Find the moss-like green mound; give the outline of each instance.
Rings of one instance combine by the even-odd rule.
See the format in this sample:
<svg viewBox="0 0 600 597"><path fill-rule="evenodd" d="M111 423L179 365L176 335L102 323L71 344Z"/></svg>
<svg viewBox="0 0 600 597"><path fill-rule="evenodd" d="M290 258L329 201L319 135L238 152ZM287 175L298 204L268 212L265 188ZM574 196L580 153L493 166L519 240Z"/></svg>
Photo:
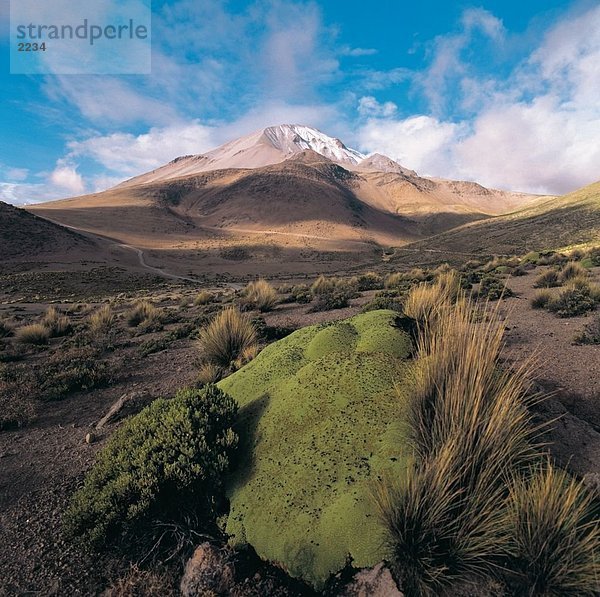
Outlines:
<svg viewBox="0 0 600 597"><path fill-rule="evenodd" d="M218 384L240 404L239 423L242 459L228 489L231 506L227 529L234 543L250 543L262 558L279 563L292 575L319 587L351 559L355 566L370 566L381 560L384 554L381 530L373 511L371 496L372 481L386 470L399 471L406 466L409 454L406 442L407 426L401 422L404 404L394 389L395 385L401 388L407 375L412 347L410 335L398 325L398 314L392 311L372 311L345 321L304 328L265 348L255 360Z"/></svg>

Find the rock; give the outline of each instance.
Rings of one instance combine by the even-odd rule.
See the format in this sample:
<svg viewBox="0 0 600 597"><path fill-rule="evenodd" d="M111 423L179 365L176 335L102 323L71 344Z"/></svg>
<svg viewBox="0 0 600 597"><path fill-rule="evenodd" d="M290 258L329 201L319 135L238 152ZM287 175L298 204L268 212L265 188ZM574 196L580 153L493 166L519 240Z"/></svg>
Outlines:
<svg viewBox="0 0 600 597"><path fill-rule="evenodd" d="M107 424L111 423L130 415L135 414L141 410L150 400L148 393L136 392L128 394L124 394L116 401L112 405L106 414L96 423L95 428L99 430L103 429Z"/></svg>
<svg viewBox="0 0 600 597"><path fill-rule="evenodd" d="M95 442L97 438L95 434L91 433L88 433L85 438L85 440L87 444L91 444Z"/></svg>
<svg viewBox="0 0 600 597"><path fill-rule="evenodd" d="M379 563L374 568L364 569L356 573L350 582L342 590L340 594L343 597L402 597L403 593L398 588L389 569L383 563Z"/></svg>
<svg viewBox="0 0 600 597"><path fill-rule="evenodd" d="M192 557L186 564L180 587L182 597L198 597L213 593L228 595L235 584L235 570L230 549L224 548L219 548L207 542L199 546L195 551Z"/></svg>

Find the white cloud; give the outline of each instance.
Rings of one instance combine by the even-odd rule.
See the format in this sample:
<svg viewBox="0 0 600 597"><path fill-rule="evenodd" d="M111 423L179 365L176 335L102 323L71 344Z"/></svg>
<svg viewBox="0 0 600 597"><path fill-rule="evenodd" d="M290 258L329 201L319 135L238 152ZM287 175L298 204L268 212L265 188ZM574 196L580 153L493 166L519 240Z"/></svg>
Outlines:
<svg viewBox="0 0 600 597"><path fill-rule="evenodd" d="M550 29L536 50L513 71L507 80L482 78L468 72L459 55L468 43L468 32L476 27L500 43L504 43L504 33L501 23L484 11L467 11L463 19L464 33L437 40L437 53L421 81L435 110L441 111L446 101L443 91L448 84L455 84L464 95L460 100L463 106L473 111L473 116L455 122L431 115L398 119L376 113L361 122L358 133L361 149L385 153L422 173L475 180L488 186L543 193L562 194L600 179L600 106L597 95L600 88L600 6L576 16L570 15Z"/></svg>
<svg viewBox="0 0 600 597"><path fill-rule="evenodd" d="M81 195L85 190L85 185L81 176L77 171L76 166L59 161L56 168L49 176L49 182L60 189L68 192L73 195Z"/></svg>
<svg viewBox="0 0 600 597"><path fill-rule="evenodd" d="M397 105L394 103L389 101L384 103L379 103L374 96L365 96L360 98L358 108L359 115L365 117L392 117L397 111Z"/></svg>
<svg viewBox="0 0 600 597"><path fill-rule="evenodd" d="M196 121L190 123L161 128L153 128L147 133L136 135L125 133L115 133L108 135L91 137L82 141L69 142L69 158L73 160L84 157L92 159L108 170L123 176L132 176L155 168L181 155L202 153L214 146L213 129Z"/></svg>
<svg viewBox="0 0 600 597"><path fill-rule="evenodd" d="M422 115L399 120L380 118L375 118L367 120L360 129L358 139L361 149L367 152L377 152L385 154L407 167L414 170L423 175L438 175L442 172L447 172L451 166L451 160L450 155L452 146L460 135L461 126L451 123L441 122L433 117Z"/></svg>

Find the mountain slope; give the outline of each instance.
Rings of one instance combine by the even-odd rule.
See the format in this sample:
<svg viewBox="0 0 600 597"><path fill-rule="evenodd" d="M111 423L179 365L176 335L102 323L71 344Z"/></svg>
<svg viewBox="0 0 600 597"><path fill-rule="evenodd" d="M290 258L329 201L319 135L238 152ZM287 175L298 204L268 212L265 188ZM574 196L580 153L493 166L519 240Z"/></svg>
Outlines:
<svg viewBox="0 0 600 597"><path fill-rule="evenodd" d="M526 208L501 216L478 222L471 223L443 233L411 246L410 249L421 250L440 251L449 253L460 252L495 254L522 254L532 250L556 249L573 245L588 243L600 244L600 181L562 197L547 199Z"/></svg>
<svg viewBox="0 0 600 597"><path fill-rule="evenodd" d="M91 241L64 227L51 222L8 204L0 201L0 255L3 261L14 259L33 259L37 257L61 253L73 252L83 249L88 249L92 247Z"/></svg>
<svg viewBox="0 0 600 597"><path fill-rule="evenodd" d="M355 165L365 159L364 155L357 151L346 147L340 140L329 136L311 127L300 125L280 125L266 128L225 144L205 154L180 157L157 169L124 182L121 187L172 179L208 171L235 168L256 168L279 163L294 155L307 150L311 150L327 158L342 164Z"/></svg>

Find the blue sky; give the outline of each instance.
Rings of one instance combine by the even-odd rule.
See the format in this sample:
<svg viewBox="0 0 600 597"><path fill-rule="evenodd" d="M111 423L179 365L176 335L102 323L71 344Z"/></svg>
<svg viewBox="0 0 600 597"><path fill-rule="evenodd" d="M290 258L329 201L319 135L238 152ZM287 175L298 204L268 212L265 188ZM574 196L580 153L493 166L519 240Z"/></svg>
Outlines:
<svg viewBox="0 0 600 597"><path fill-rule="evenodd" d="M563 193L600 179L600 6L597 1L499 0L470 3L426 0L420 2L331 0L315 2L285 0L243 1L191 0L153 1L152 74L112 76L9 75L8 0L0 0L2 67L0 71L0 200L18 203L34 202L101 190L183 154L199 153L264 126L289 122L313 125L364 152L382 152L424 175L475 180L489 186L537 192Z"/></svg>

